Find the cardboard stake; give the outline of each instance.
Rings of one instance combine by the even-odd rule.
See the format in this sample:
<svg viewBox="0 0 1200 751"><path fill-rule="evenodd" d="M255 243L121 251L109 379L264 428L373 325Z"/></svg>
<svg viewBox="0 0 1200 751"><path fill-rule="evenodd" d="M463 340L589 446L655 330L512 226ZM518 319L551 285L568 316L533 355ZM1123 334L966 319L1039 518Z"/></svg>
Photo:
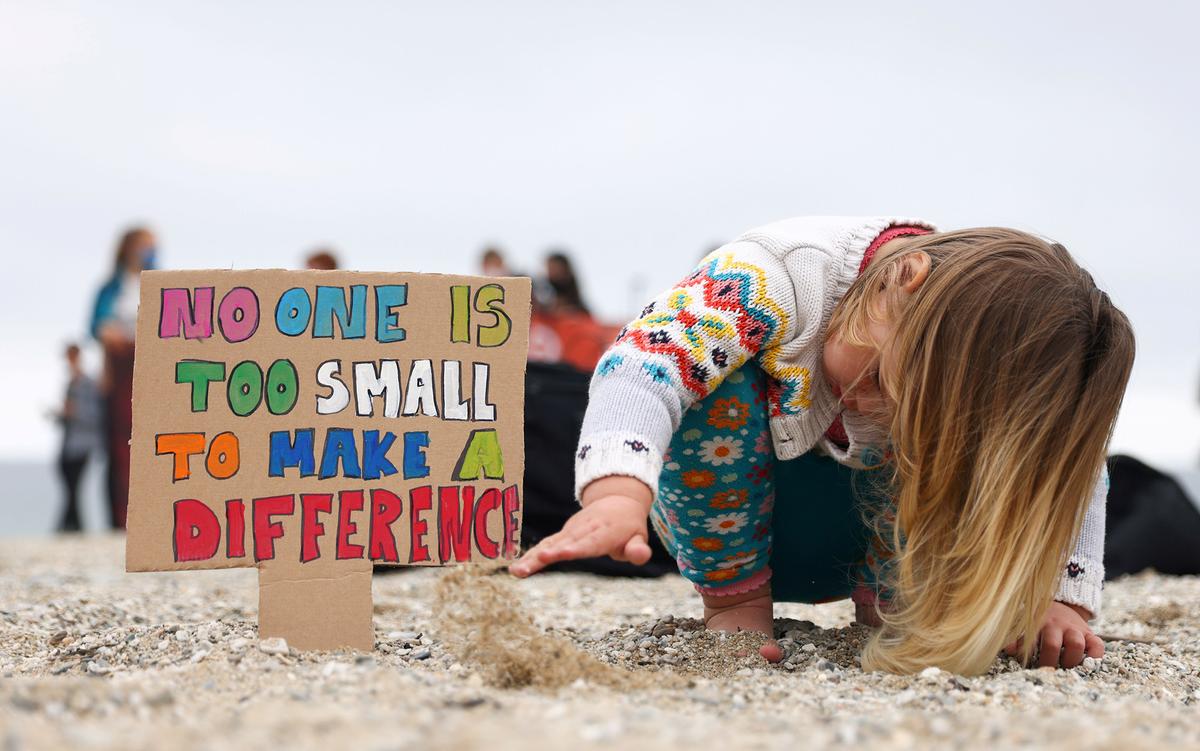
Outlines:
<svg viewBox="0 0 1200 751"><path fill-rule="evenodd" d="M263 566L258 569L259 587L259 638L284 637L292 647L303 650L332 650L344 648L371 651L374 647L373 609L371 585L372 566L348 567L356 570L343 571L330 578L311 577L299 579L290 578L287 567Z"/></svg>

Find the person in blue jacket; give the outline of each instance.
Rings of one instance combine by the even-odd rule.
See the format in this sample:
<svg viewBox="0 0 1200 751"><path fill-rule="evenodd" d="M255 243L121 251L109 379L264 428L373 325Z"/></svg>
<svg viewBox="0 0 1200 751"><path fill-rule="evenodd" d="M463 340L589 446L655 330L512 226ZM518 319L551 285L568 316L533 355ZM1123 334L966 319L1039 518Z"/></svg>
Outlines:
<svg viewBox="0 0 1200 751"><path fill-rule="evenodd" d="M100 343L104 352L104 367L101 386L106 405L105 440L108 457L107 492L111 526L115 529L124 529L128 496L130 458L129 445L132 429L132 396L134 344L141 271L154 268L156 252L156 238L149 228L138 226L124 232L118 242L112 274L99 290L94 303L90 329L92 334Z"/></svg>

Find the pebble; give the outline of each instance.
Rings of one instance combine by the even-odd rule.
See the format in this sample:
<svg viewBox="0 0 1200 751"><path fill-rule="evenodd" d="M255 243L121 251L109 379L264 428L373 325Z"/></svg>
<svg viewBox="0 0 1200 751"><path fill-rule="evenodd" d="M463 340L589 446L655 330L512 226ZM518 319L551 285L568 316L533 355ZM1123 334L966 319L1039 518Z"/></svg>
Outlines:
<svg viewBox="0 0 1200 751"><path fill-rule="evenodd" d="M269 655L286 655L290 652L286 640L281 637L273 637L260 641L258 646L260 651Z"/></svg>
<svg viewBox="0 0 1200 751"><path fill-rule="evenodd" d="M328 662L323 665L321 669L321 677L328 678L345 674L350 669L347 664L339 662Z"/></svg>
<svg viewBox="0 0 1200 751"><path fill-rule="evenodd" d="M417 660L423 660L428 659L431 655L431 650L427 648L422 648L415 651L411 653L411 658Z"/></svg>
<svg viewBox="0 0 1200 751"><path fill-rule="evenodd" d="M859 741L859 733L856 726L849 724L841 724L837 730L837 738L839 742L845 745L856 745Z"/></svg>
<svg viewBox="0 0 1200 751"><path fill-rule="evenodd" d="M168 705L175 703L175 695L167 689L159 689L148 694L145 698L145 703L153 707L168 707Z"/></svg>

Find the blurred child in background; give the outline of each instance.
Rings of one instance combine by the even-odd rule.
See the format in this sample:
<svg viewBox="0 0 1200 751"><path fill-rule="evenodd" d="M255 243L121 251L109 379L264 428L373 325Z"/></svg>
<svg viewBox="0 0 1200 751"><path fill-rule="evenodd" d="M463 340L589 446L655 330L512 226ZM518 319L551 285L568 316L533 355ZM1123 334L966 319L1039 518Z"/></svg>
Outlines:
<svg viewBox="0 0 1200 751"><path fill-rule="evenodd" d="M62 442L59 456L58 467L64 486L64 505L56 528L58 532L79 532L82 528L79 510L79 484L90 456L102 449L103 412L97 383L82 370L80 348L72 342L66 349L65 354L69 370L69 379L63 404L55 416L62 430Z"/></svg>

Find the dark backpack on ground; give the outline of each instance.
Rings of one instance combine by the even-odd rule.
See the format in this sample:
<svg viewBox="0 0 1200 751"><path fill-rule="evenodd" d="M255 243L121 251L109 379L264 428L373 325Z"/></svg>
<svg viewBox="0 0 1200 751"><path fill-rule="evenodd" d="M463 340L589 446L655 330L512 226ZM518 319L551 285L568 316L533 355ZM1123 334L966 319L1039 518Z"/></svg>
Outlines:
<svg viewBox="0 0 1200 751"><path fill-rule="evenodd" d="M1115 455L1107 459L1111 483L1107 503L1105 553L1106 580L1151 568L1160 573L1174 575L1200 575L1200 511L1175 479L1129 456Z"/></svg>

